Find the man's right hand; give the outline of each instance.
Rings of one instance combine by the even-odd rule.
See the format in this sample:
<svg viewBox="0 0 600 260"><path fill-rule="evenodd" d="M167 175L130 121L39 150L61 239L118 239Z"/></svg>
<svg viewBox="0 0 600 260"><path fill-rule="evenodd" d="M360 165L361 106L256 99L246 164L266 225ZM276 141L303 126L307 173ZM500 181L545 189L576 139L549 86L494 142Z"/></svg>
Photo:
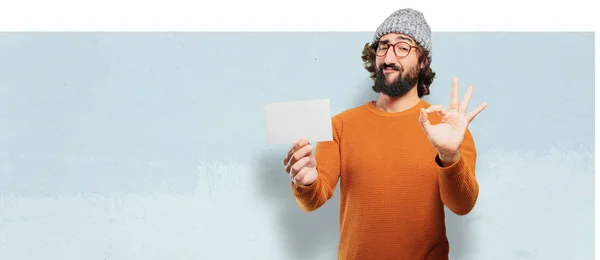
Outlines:
<svg viewBox="0 0 600 260"><path fill-rule="evenodd" d="M317 180L318 174L316 167L317 165L315 157L313 153L313 147L306 139L301 139L295 143L284 158L283 163L285 165L286 171L296 185L300 185L309 186Z"/></svg>

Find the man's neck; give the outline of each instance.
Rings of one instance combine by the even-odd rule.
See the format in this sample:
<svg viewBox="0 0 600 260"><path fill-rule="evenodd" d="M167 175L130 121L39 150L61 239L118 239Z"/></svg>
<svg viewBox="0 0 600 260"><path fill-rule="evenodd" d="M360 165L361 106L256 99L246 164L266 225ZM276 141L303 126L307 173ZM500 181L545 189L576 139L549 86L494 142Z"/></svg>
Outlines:
<svg viewBox="0 0 600 260"><path fill-rule="evenodd" d="M413 88L408 92L404 95L397 97L391 97L384 94L380 94L378 99L375 104L376 108L385 112L393 113L400 112L404 111L418 104L422 100L418 96L417 88Z"/></svg>

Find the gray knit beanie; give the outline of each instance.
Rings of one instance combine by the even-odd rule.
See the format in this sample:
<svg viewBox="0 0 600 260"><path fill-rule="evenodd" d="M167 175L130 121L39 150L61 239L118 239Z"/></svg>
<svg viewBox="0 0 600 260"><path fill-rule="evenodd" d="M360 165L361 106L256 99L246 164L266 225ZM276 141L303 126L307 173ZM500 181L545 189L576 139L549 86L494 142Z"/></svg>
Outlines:
<svg viewBox="0 0 600 260"><path fill-rule="evenodd" d="M372 43L373 44L377 43L381 36L390 33L398 33L405 34L411 37L422 47L430 52L432 48L431 37L431 30L422 13L416 10L409 8L401 9L394 12L388 17L384 21L376 30Z"/></svg>

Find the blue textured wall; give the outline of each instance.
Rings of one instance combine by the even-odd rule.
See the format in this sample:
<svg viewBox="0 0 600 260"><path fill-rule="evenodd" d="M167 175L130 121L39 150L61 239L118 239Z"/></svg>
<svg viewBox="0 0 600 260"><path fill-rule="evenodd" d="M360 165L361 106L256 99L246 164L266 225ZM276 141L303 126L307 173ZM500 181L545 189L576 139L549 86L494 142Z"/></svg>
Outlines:
<svg viewBox="0 0 600 260"><path fill-rule="evenodd" d="M0 259L335 259L338 240L338 194L317 212L304 213L295 205L281 161L288 146L267 146L263 118L263 105L267 102L331 98L332 115L376 98L359 56L364 44L371 39L371 33L77 33L0 33ZM470 126L479 150L478 175L482 192L475 210L463 218L446 212L452 259L590 259L594 252L594 33L434 33L433 69L439 74L426 101L448 105L452 77L461 77L461 95L470 83L475 87L471 108L485 100L490 105Z"/></svg>

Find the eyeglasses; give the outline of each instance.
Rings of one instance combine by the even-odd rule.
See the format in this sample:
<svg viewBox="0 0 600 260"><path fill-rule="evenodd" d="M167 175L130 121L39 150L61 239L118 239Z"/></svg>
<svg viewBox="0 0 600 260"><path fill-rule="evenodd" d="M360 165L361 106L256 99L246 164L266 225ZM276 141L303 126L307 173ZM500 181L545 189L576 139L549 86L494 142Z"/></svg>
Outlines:
<svg viewBox="0 0 600 260"><path fill-rule="evenodd" d="M413 48L417 49L418 51L418 47L405 42L397 42L399 43L391 44L380 44L377 49L376 51L376 55L382 57L386 55L389 48L391 46L394 50L395 55L400 58L403 58L407 56Z"/></svg>

